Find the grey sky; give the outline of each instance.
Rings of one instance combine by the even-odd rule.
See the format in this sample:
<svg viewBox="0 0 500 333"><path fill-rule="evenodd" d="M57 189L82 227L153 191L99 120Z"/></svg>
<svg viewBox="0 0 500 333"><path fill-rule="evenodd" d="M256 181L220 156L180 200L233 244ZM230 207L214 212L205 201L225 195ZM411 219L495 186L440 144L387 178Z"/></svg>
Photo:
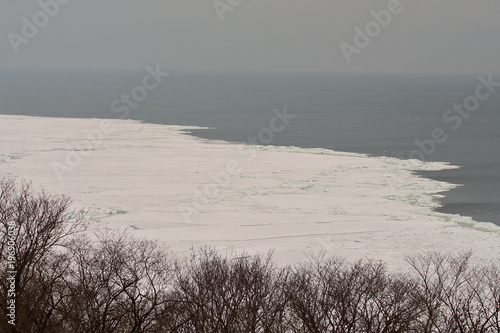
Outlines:
<svg viewBox="0 0 500 333"><path fill-rule="evenodd" d="M37 1L1 1L0 6L0 69L14 68L141 69L148 65L160 64L164 69L251 70L410 72L464 72L469 73L500 72L500 0L401 0L402 13L392 16L392 22L348 63L339 46L342 41L354 45L354 26L362 28L373 19L369 11L386 9L390 0L245 0L231 12L225 12L223 23L210 0L71 0L26 44L19 44L19 54L15 53L7 36L10 31L22 37L23 15L32 20L33 14L41 10ZM236 0L220 0L225 3Z"/></svg>

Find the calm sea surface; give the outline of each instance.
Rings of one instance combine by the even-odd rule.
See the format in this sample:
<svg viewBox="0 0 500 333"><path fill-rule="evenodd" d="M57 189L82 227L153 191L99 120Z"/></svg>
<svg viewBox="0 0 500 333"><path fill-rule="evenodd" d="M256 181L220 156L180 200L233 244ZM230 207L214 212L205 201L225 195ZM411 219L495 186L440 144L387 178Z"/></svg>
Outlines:
<svg viewBox="0 0 500 333"><path fill-rule="evenodd" d="M419 149L414 140L425 140L428 154L421 154L427 161L444 161L461 167L461 169L420 173L426 177L462 185L446 194L439 211L473 217L477 221L492 222L500 226L500 87L466 119L461 116L460 124L456 113L447 115L455 118L445 121L444 114L455 104L462 104L467 97L473 95L479 82L477 75L323 74L171 72L169 76L134 109L130 108L129 118L163 124L207 126L214 129L191 131L192 136L246 143L249 136L255 136L261 129L269 126L273 108L284 109L296 116L282 132L276 134L271 144L308 148L317 147L382 156L406 158ZM130 93L134 86L141 85L147 71L131 72L0 72L0 114L10 114L67 117L118 118L119 113L112 112L111 103L122 94ZM446 135L446 142L430 144L432 131L441 128L441 136ZM500 82L500 74L493 79Z"/></svg>

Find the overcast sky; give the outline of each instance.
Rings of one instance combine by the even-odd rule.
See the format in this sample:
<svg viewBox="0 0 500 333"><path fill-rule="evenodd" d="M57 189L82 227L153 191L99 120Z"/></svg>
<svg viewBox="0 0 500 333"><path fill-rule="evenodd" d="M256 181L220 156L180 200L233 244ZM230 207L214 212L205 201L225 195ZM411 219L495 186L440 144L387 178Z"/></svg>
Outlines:
<svg viewBox="0 0 500 333"><path fill-rule="evenodd" d="M400 13L391 15L391 22L363 48L351 57L352 62L348 64L340 46L342 42L355 46L355 26L365 29L366 24L375 19L369 12L387 9L389 0L219 0L224 4L242 2L230 11L217 13L212 0L71 0L32 37L23 39L23 16L33 23L33 15L42 10L35 0L4 1L0 2L0 69L22 68L31 69L142 69L146 66L160 64L164 69L244 70L408 72L500 73L500 0L401 0ZM19 52L15 53L11 40L16 41Z"/></svg>

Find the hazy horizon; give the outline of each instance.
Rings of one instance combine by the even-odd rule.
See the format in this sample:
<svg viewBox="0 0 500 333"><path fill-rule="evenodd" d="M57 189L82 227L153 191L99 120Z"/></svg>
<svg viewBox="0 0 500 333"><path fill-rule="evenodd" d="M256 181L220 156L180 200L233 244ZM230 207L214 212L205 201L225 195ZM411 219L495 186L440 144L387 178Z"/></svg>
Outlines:
<svg viewBox="0 0 500 333"><path fill-rule="evenodd" d="M99 2L92 0L84 2L61 0L54 6L54 0L42 0L28 3L0 3L0 35L0 69L101 70L140 70L149 65L159 64L166 70L313 72L422 73L499 73L500 67L497 57L500 52L500 43L496 43L500 29L500 2L492 0L479 0L472 3L465 0L445 0L440 2L401 0L305 3L297 0L279 0L269 3L259 0L221 0L201 2L188 1L180 2L152 0L139 3L130 0ZM344 52L346 44L356 47L357 26L365 33L371 22L382 22L371 26L373 38L355 52L350 48L350 64ZM39 19L38 32L29 31L23 18L32 23ZM388 18L383 16L390 8L395 13ZM382 14L377 21L373 13Z"/></svg>

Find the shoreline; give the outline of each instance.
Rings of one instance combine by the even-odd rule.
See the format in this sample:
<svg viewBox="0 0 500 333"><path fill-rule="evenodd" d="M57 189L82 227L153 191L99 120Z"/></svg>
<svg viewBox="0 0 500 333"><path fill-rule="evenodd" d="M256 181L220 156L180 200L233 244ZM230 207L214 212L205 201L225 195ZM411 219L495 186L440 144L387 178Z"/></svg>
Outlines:
<svg viewBox="0 0 500 333"><path fill-rule="evenodd" d="M475 222L470 218L434 212L438 193L454 186L415 175L420 169L433 170L454 167L441 163L430 163L336 152L329 150L274 146L241 147L232 143L198 139L183 132L197 127L152 124L129 120L105 120L92 118L59 118L0 115L0 174L31 180L36 187L43 186L51 193L69 195L78 206L89 208L93 228L122 228L139 237L156 238L167 243L172 249L182 251L207 244L224 251L266 252L273 248L275 260L284 264L304 260L308 254L322 251L354 260L367 257L383 260L396 269L401 268L403 255L426 251L462 252L472 250L478 263L488 263L500 257L500 227L487 223ZM59 181L54 171L54 163L70 168ZM83 131L101 143L88 146ZM182 208L192 213L188 221L182 217ZM96 129L100 129L103 136L99 141Z"/></svg>
<svg viewBox="0 0 500 333"><path fill-rule="evenodd" d="M461 193L469 193L467 192L463 192L466 187L471 185L470 183L450 182L454 186L442 193L441 206L436 208L437 211L446 214L455 215L459 215L465 218L469 218L476 223L490 223L500 227L500 217L493 218L498 215L489 211L483 212L471 210L464 212L454 209L446 209L448 205L459 205L459 203L447 200L451 197L455 197ZM414 175L438 181L447 182L450 176L445 174L449 169L445 169L441 170L416 170ZM189 131L188 134L196 138L211 141L215 141L226 142L232 144L241 144L245 142L236 140L217 139L211 138L211 136L201 134L196 130L192 131ZM346 150L345 153L359 154L367 157L380 158L395 158L401 161L410 160L408 157L402 155L399 157L388 157L387 155L372 153L357 152L356 150ZM449 161L429 161L421 160L422 162L429 163L443 163L443 164L456 166L455 170L458 172L467 168L470 168L470 166L457 163L455 164ZM303 149L324 149L320 148L299 147ZM157 124L161 123L146 122L146 123ZM324 148L325 149L332 150L329 148ZM441 172L445 173L444 175Z"/></svg>

